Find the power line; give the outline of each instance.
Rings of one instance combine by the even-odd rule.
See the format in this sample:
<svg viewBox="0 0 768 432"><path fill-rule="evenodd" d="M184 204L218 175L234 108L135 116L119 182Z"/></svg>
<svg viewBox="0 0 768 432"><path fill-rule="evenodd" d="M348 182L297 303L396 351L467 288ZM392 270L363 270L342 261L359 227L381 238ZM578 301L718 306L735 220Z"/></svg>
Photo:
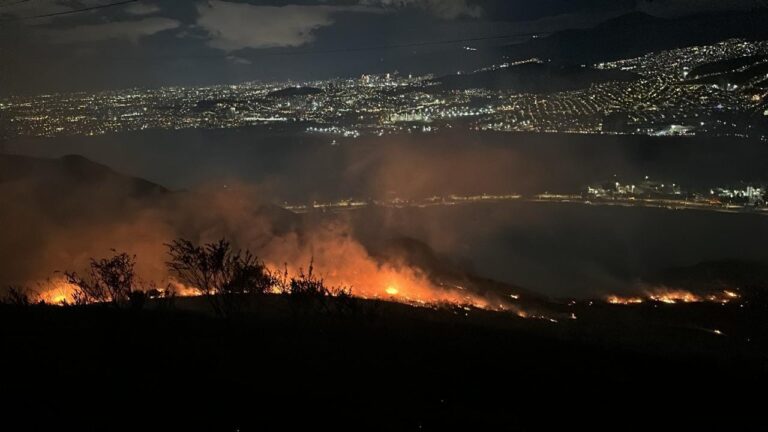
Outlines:
<svg viewBox="0 0 768 432"><path fill-rule="evenodd" d="M10 7L25 3L26 3L32 0L16 0L16 1L5 3L0 4L0 8L3 8Z"/></svg>
<svg viewBox="0 0 768 432"><path fill-rule="evenodd" d="M44 18L75 14L114 7L138 2L141 0L124 0L121 1L105 4L65 11L55 12L30 16L8 18L0 20L0 22L6 22L23 21ZM21 3L29 0L24 0L17 3Z"/></svg>

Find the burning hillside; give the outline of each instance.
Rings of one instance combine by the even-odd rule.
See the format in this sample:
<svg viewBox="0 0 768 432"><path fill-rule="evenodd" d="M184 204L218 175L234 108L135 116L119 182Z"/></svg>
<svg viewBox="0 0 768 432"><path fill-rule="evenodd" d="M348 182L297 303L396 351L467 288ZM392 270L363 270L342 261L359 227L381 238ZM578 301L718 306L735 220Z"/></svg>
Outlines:
<svg viewBox="0 0 768 432"><path fill-rule="evenodd" d="M735 290L725 290L718 292L712 292L704 294L697 294L693 292L679 289L658 288L646 291L640 295L632 296L625 296L611 295L606 297L606 301L611 304L624 305L642 304L648 302L653 302L669 304L688 303L714 303L727 304L738 299L742 296Z"/></svg>
<svg viewBox="0 0 768 432"><path fill-rule="evenodd" d="M175 238L189 238L200 245L222 238L234 239L232 249L250 250L274 274L300 275L312 263L316 274L328 287L343 287L359 298L388 300L417 305L453 304L492 310L520 312L520 290L454 271L452 264L432 256L428 246L412 241L409 250L399 247L373 253L359 241L349 223L342 218L313 219L300 217L265 203L264 191L254 186L230 184L225 188L207 187L194 192L174 193L152 184L118 174L106 167L76 157L54 160L15 157L10 163L24 163L37 168L14 174L12 179L0 180L0 191L9 204L0 210L0 219L19 228L0 239L0 247L7 255L0 263L0 283L32 286L38 300L51 304L72 303L75 290L71 280L61 277L50 278L53 271L88 269L90 259L114 248L136 257L137 290L155 286L176 286L180 295L194 293L198 287L176 282L164 264L167 258L165 244ZM419 249L419 260L414 259L413 249ZM31 183L37 185L32 191L26 186Z"/></svg>
<svg viewBox="0 0 768 432"><path fill-rule="evenodd" d="M320 254L324 263L331 258L338 258L342 264L334 266L330 272L315 271L320 262L310 258L308 269L264 264L254 258L251 262L241 261L252 255L233 251L226 242L221 242L222 249L215 249L217 244L190 247L207 255L200 259L190 253L181 259L184 270L179 272L177 264L169 263L169 273L165 289L157 290L154 283L140 284L133 273L133 261L128 262L128 267L120 268L119 259L125 259L126 255L117 255L113 258L92 261L90 270L84 278L70 272L64 277L52 278L37 284L38 289L29 291L30 301L54 305L88 304L105 302L115 303L132 298L132 293L140 293L144 297L160 297L177 296L181 297L262 294L296 294L297 286L309 286L315 295L333 297L344 295L364 299L376 299L423 307L457 306L504 312L512 312L521 317L537 316L524 312L517 303L519 296L510 297L513 301L481 296L461 286L448 287L432 281L422 270L402 264L398 265L376 262L358 244L338 245L334 249L339 256ZM242 275L254 271L257 277ZM118 295L120 284L124 285L122 294ZM222 260L216 265L217 256Z"/></svg>

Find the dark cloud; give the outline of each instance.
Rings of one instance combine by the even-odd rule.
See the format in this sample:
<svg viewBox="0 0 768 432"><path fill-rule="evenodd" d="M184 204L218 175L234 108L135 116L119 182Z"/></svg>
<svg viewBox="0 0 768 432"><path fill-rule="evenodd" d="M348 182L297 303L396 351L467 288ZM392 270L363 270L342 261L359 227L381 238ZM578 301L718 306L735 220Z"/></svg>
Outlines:
<svg viewBox="0 0 768 432"><path fill-rule="evenodd" d="M59 44L76 43L83 43L114 39L126 40L135 43L143 37L152 35L163 31L175 29L181 25L180 21L161 17L148 17L142 19L79 25L73 27L52 29L48 29L43 32L49 39L51 43Z"/></svg>
<svg viewBox="0 0 768 432"><path fill-rule="evenodd" d="M131 14L136 15L148 15L156 13L161 11L159 5L154 4L136 3L130 5L126 7L126 11Z"/></svg>
<svg viewBox="0 0 768 432"><path fill-rule="evenodd" d="M477 18L483 15L483 10L481 6L475 4L471 4L466 0L361 0L361 4L369 6L376 6L388 9L403 9L414 8L423 10L440 18L445 19L453 19L461 17L470 17Z"/></svg>

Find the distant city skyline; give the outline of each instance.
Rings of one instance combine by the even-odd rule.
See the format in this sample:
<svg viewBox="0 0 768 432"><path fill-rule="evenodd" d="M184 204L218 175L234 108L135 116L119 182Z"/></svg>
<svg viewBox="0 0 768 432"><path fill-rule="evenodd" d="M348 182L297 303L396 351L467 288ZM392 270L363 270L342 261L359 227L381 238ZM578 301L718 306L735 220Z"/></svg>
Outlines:
<svg viewBox="0 0 768 432"><path fill-rule="evenodd" d="M35 97L0 98L0 112L8 121L2 123L8 134L20 136L84 136L145 130L220 129L269 125L300 133L326 135L331 140L408 133L429 133L451 129L480 131L599 134L729 136L768 139L766 78L768 43L732 39L715 44L661 51L634 58L577 67L562 67L534 58L518 62L500 64L452 76L382 74L343 79L308 81L282 81L199 87L172 87L39 95Z"/></svg>

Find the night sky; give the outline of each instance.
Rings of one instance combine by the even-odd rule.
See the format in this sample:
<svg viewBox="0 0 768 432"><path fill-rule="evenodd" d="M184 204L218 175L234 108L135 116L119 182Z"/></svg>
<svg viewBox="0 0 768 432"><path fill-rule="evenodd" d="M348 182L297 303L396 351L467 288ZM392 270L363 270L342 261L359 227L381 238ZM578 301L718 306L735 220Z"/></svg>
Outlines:
<svg viewBox="0 0 768 432"><path fill-rule="evenodd" d="M487 48L519 42L534 33L544 34L564 29L589 27L634 10L665 17L715 11L748 9L765 2L761 0L422 0L270 1L189 1L149 0L85 12L34 19L28 17L81 9L115 2L111 0L54 1L50 0L0 0L0 83L3 95L170 85L203 85L260 80L304 80L395 71L403 73L451 73L461 67L490 64L499 57ZM428 42L489 37L494 39L478 41L393 48ZM480 50L464 50L466 45Z"/></svg>

